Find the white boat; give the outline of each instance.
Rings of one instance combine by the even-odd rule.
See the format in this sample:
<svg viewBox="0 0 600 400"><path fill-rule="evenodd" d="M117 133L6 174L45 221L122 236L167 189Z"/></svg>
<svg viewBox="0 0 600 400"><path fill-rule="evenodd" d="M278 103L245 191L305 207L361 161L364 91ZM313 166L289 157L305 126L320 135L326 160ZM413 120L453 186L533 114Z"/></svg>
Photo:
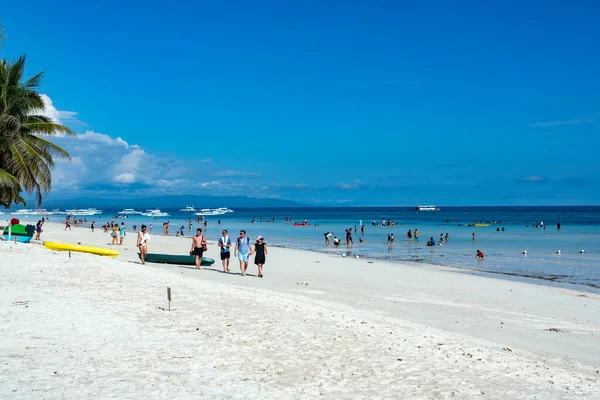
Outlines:
<svg viewBox="0 0 600 400"><path fill-rule="evenodd" d="M137 211L131 208L127 208L120 211L119 210L118 214L123 215L141 215L142 213L141 211Z"/></svg>
<svg viewBox="0 0 600 400"><path fill-rule="evenodd" d="M84 216L101 215L103 210L99 210L94 208L87 208L85 209L67 209L66 212L68 215L75 216Z"/></svg>
<svg viewBox="0 0 600 400"><path fill-rule="evenodd" d="M65 211L60 211L59 209L55 209L50 212L47 213L50 215L65 215L68 213Z"/></svg>
<svg viewBox="0 0 600 400"><path fill-rule="evenodd" d="M10 214L15 215L26 216L29 215L48 215L49 213L44 209L32 210L34 209L21 209L16 211Z"/></svg>
<svg viewBox="0 0 600 400"><path fill-rule="evenodd" d="M141 215L149 217L164 217L169 216L169 214L165 212L163 212L159 209L151 209L147 210L145 211L147 212L141 213Z"/></svg>
<svg viewBox="0 0 600 400"><path fill-rule="evenodd" d="M198 211L193 207L195 206L191 206L191 207L186 205L186 207L185 208L178 210L181 212L193 212Z"/></svg>
<svg viewBox="0 0 600 400"><path fill-rule="evenodd" d="M412 208L412 211L440 211L440 208L433 205L425 205L421 206L417 206L414 208Z"/></svg>
<svg viewBox="0 0 600 400"><path fill-rule="evenodd" d="M195 215L203 216L207 216L222 215L233 212L233 210L226 208L213 208L211 209L201 209L200 212L195 213Z"/></svg>

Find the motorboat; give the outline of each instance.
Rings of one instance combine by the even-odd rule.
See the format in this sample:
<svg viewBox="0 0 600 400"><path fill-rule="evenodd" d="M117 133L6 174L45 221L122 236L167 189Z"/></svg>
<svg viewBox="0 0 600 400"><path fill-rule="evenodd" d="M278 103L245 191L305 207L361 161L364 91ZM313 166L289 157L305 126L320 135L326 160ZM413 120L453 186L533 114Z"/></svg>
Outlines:
<svg viewBox="0 0 600 400"><path fill-rule="evenodd" d="M195 215L202 216L209 216L222 215L233 212L233 210L226 208L208 208L206 209L201 209L200 212L195 213Z"/></svg>
<svg viewBox="0 0 600 400"><path fill-rule="evenodd" d="M413 211L440 211L440 208L432 205L425 205L423 206L417 206L411 209Z"/></svg>
<svg viewBox="0 0 600 400"><path fill-rule="evenodd" d="M198 211L193 207L195 206L191 206L191 207L186 205L186 207L182 209L178 210L181 212L194 212Z"/></svg>
<svg viewBox="0 0 600 400"><path fill-rule="evenodd" d="M75 216L86 216L101 215L103 210L99 210L94 208L87 208L85 209L67 209L66 212L68 215Z"/></svg>
<svg viewBox="0 0 600 400"><path fill-rule="evenodd" d="M146 210L146 212L141 213L141 215L149 217L155 217L153 218L160 217L165 217L169 216L169 214L165 212L163 212L159 209L148 209L150 210Z"/></svg>
<svg viewBox="0 0 600 400"><path fill-rule="evenodd" d="M126 208L121 211L118 212L118 214L123 215L141 215L142 213L141 211L137 211L132 208Z"/></svg>
<svg viewBox="0 0 600 400"><path fill-rule="evenodd" d="M20 209L10 214L15 215L25 216L30 215L48 215L49 213L44 209L39 209L35 210L31 209Z"/></svg>

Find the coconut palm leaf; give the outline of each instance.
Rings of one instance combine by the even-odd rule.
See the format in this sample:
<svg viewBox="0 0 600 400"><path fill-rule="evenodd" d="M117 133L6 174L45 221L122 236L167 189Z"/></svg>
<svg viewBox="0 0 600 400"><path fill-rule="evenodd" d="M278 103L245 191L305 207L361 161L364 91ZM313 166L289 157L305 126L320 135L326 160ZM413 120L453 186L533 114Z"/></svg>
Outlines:
<svg viewBox="0 0 600 400"><path fill-rule="evenodd" d="M51 168L54 164L54 157L70 159L69 154L60 147L40 136L75 135L71 129L55 122L48 117L43 115L44 107L43 97L34 89L40 86L43 74L39 73L23 83L25 64L24 56L11 63L6 60L0 61L0 170L4 172L1 182L0 203L4 205L14 202L22 201L20 194L22 190L35 194L37 207L41 204L43 194L47 194L52 187ZM14 187L14 179L18 185Z"/></svg>

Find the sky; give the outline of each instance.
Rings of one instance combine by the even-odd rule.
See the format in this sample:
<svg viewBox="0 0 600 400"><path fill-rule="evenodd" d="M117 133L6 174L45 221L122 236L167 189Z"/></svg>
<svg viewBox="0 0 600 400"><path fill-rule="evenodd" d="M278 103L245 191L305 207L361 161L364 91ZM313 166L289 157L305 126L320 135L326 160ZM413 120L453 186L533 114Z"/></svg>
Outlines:
<svg viewBox="0 0 600 400"><path fill-rule="evenodd" d="M78 132L78 138L56 138L56 142L71 153L71 162L56 162L51 200L75 196L133 197L180 194L242 195L287 199L318 206L399 206L431 203L441 205L600 205L600 156L600 50L600 3L591 1L354 2L304 1L190 2L120 2L32 1L24 8L18 1L2 5L0 18L8 36L0 55L12 59L27 54L27 76L43 71L48 114Z"/></svg>

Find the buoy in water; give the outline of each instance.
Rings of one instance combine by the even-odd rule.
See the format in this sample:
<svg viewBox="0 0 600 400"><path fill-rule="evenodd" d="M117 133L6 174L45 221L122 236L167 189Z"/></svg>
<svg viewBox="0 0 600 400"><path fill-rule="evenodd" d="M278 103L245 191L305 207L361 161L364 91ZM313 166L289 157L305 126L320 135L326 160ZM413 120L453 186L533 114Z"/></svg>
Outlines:
<svg viewBox="0 0 600 400"><path fill-rule="evenodd" d="M583 250L580 250L581 255L582 254L586 252L582 249Z"/></svg>
<svg viewBox="0 0 600 400"><path fill-rule="evenodd" d="M525 255L529 253L525 250L523 250L522 253L523 254Z"/></svg>

